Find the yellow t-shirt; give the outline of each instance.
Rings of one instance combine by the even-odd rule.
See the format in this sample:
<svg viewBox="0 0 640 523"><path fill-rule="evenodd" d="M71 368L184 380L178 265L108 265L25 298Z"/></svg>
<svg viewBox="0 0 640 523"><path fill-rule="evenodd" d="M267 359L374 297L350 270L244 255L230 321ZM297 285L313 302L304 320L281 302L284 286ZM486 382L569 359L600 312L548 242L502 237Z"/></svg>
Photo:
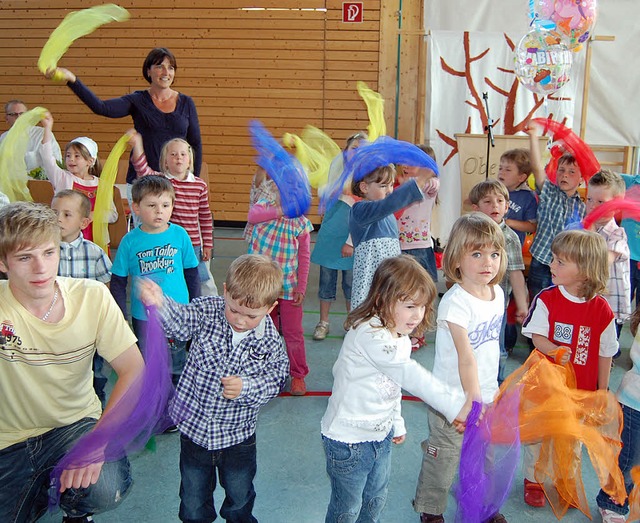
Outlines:
<svg viewBox="0 0 640 523"><path fill-rule="evenodd" d="M14 298L7 281L0 282L0 349L0 449L39 435L55 428L71 424L85 417L100 418L101 404L93 389L92 359L96 350L106 361L111 361L137 342L136 338L105 285L93 280L58 277L57 280L65 307L64 319L55 324L44 322L29 312Z"/></svg>

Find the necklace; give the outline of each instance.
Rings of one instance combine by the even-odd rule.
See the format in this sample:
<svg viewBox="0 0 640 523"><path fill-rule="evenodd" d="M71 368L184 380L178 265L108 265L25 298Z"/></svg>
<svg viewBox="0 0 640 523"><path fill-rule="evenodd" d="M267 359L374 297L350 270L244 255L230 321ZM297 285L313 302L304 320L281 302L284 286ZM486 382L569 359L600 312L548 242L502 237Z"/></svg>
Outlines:
<svg viewBox="0 0 640 523"><path fill-rule="evenodd" d="M42 321L46 321L50 315L57 301L58 297L58 288L56 283L55 288L55 290L54 295L52 301L48 310L41 319Z"/></svg>
<svg viewBox="0 0 640 523"><path fill-rule="evenodd" d="M174 96L173 91L167 98L161 99L153 93L150 90L151 97L159 103L164 103L172 99Z"/></svg>

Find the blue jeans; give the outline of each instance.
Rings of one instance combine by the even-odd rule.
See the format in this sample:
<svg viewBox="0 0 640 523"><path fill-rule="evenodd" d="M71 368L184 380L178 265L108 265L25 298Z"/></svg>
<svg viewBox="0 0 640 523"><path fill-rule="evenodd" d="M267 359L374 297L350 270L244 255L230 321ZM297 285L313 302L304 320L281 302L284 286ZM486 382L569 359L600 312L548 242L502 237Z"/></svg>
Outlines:
<svg viewBox="0 0 640 523"><path fill-rule="evenodd" d="M168 337L167 342L171 357L171 362L172 382L175 387L177 385L187 360L187 341L178 340ZM138 339L138 346L145 352L147 321L132 318L132 325L134 333Z"/></svg>
<svg viewBox="0 0 640 523"><path fill-rule="evenodd" d="M202 260L202 246L194 246L194 251L199 262L198 266L197 266L199 278L201 283L209 280L210 276L206 266L210 261L206 262Z"/></svg>
<svg viewBox="0 0 640 523"><path fill-rule="evenodd" d="M323 301L335 301L336 299L337 282L338 272L342 272L342 289L346 300L350 302L351 298L353 271L351 270L345 270L331 269L320 265L319 285L318 298Z"/></svg>
<svg viewBox="0 0 640 523"><path fill-rule="evenodd" d="M634 483L630 475L630 471L633 466L640 464L640 412L633 409L625 405L622 405L623 413L623 420L624 424L621 439L623 446L620 453L618 463L620 469L624 476L626 490L628 495L634 487ZM601 489L597 496L596 500L598 507L610 510L619 514L625 515L629 513L628 500L625 501L624 505L618 505L612 501L608 495Z"/></svg>
<svg viewBox="0 0 640 523"><path fill-rule="evenodd" d="M630 262L630 271L631 293L632 299L635 292L635 298L636 306L640 305L640 270L638 266L639 261L631 259Z"/></svg>
<svg viewBox="0 0 640 523"><path fill-rule="evenodd" d="M420 249L412 249L402 250L402 253L415 257L418 262L425 268L432 278L435 284L438 280L437 273L437 269L434 251L433 248L424 248Z"/></svg>
<svg viewBox="0 0 640 523"><path fill-rule="evenodd" d="M0 451L0 521L7 523L31 522L36 520L47 510L50 475L54 467L79 438L95 426L97 420L85 418L75 423L51 430L42 435L17 443ZM81 516L113 509L118 506L127 493L132 483L129 463L126 457L118 461L105 463L102 468L98 482L85 489L67 489L60 497L60 508L72 516Z"/></svg>
<svg viewBox="0 0 640 523"><path fill-rule="evenodd" d="M499 340L500 356L499 362L498 377L497 376L498 385L501 385L505 378L504 374L506 366L506 362L508 358L508 353L506 347L505 341L507 321L507 309L505 305L504 315L503 316Z"/></svg>
<svg viewBox="0 0 640 523"><path fill-rule="evenodd" d="M95 352L93 359L93 371L94 375L93 382L94 391L100 400L103 408L106 406L106 395L105 388L108 382L108 377L104 373L104 359Z"/></svg>
<svg viewBox="0 0 640 523"><path fill-rule="evenodd" d="M322 437L326 458L326 468L331 484L331 496L326 516L325 523L378 523L386 503L390 475L392 430L383 441L372 441L354 444L348 444Z"/></svg>
<svg viewBox="0 0 640 523"><path fill-rule="evenodd" d="M537 260L536 258L532 257L529 269L527 280L528 287L531 300L533 300L541 290L553 285L549 266Z"/></svg>
<svg viewBox="0 0 640 523"><path fill-rule="evenodd" d="M255 434L240 443L220 450L210 451L198 445L185 436L181 434L180 467L181 477L179 519L186 523L212 523L216 518L213 495L216 485L216 468L221 485L225 491L225 498L220 510L221 517L230 523L257 523L257 519L252 514L256 494L252 483L257 470L256 453L256 438Z"/></svg>

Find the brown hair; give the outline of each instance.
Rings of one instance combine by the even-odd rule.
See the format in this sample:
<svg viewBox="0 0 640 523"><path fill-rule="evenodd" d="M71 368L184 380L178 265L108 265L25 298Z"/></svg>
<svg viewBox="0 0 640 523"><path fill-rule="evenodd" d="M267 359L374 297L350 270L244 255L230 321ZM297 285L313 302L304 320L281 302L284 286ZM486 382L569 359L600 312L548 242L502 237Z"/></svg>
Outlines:
<svg viewBox="0 0 640 523"><path fill-rule="evenodd" d="M508 203L509 199L509 192L505 185L501 181L494 179L488 179L481 182L472 187L469 194L469 200L472 205L478 205L483 198L490 194L495 194L503 196Z"/></svg>
<svg viewBox="0 0 640 523"><path fill-rule="evenodd" d="M93 158L90 153L88 149L80 142L72 141L67 144L65 148L65 156L70 149L75 151L79 153L85 160L91 162L93 159L93 164L89 166L88 173L96 177L100 177L102 166L99 158Z"/></svg>
<svg viewBox="0 0 640 523"><path fill-rule="evenodd" d="M597 294L606 292L609 275L608 250L604 238L599 234L592 231L582 230L566 230L556 235L551 245L551 251L554 256L561 256L576 264L584 281L580 287L581 297L590 300Z"/></svg>
<svg viewBox="0 0 640 523"><path fill-rule="evenodd" d="M516 166L518 170L519 174L527 175L527 176L531 174L532 170L530 158L530 154L529 150L525 149L521 149L511 149L506 151L501 155L500 160L501 162L503 160L513 162Z"/></svg>
<svg viewBox="0 0 640 523"><path fill-rule="evenodd" d="M166 48L162 47L158 47L151 50L143 62L142 70L143 76L148 83L151 83L151 79L148 73L149 68L154 65L161 65L165 58L168 58L171 65L174 69L174 71L177 71L177 64L176 59L172 52Z"/></svg>
<svg viewBox="0 0 640 523"><path fill-rule="evenodd" d="M283 272L279 265L267 256L256 254L244 254L235 259L231 264L227 272L225 283L225 289L229 296L243 306L256 309L272 306L277 300L281 293L283 285Z"/></svg>
<svg viewBox="0 0 640 523"><path fill-rule="evenodd" d="M360 183L393 183L396 174L396 170L394 164L388 164L377 168L358 181L353 180L351 188L353 195L363 198L364 196L360 188Z"/></svg>
<svg viewBox="0 0 640 523"><path fill-rule="evenodd" d="M393 320L393 310L397 302L412 300L418 305L426 306L424 317L415 330L419 332L434 328L435 303L437 296L437 290L432 278L413 256L401 255L383 260L375 271L369 294L363 303L349 313L345 322L345 329L354 328L375 316L379 319L383 328L391 329L395 327Z"/></svg>
<svg viewBox="0 0 640 523"><path fill-rule="evenodd" d="M495 277L491 280L490 285L500 284L506 271L507 263L503 230L490 218L481 212L474 212L463 216L457 219L450 233L449 240L444 250L443 261L443 270L447 279L455 283L462 283L462 275L459 269L462 259L468 252L488 246L500 251L500 267Z"/></svg>
<svg viewBox="0 0 640 523"><path fill-rule="evenodd" d="M43 245L48 242L52 242L58 247L60 243L61 233L56 214L49 206L28 202L15 202L0 208L0 260L6 262L8 255L27 247Z"/></svg>
<svg viewBox="0 0 640 523"><path fill-rule="evenodd" d="M572 154L567 152L560 157L558 161L558 165L567 164L573 165L577 165L576 157Z"/></svg>
<svg viewBox="0 0 640 523"><path fill-rule="evenodd" d="M149 175L135 180L132 186L132 201L138 205L146 195L160 196L165 193L169 193L173 201L175 201L175 192L173 186L169 180L163 176L155 175Z"/></svg>

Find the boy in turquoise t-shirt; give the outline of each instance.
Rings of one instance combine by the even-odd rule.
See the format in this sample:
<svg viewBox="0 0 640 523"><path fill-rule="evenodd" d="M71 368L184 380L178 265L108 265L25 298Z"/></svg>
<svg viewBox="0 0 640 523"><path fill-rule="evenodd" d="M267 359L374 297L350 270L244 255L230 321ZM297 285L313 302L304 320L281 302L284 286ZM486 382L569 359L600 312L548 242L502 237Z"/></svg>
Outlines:
<svg viewBox="0 0 640 523"><path fill-rule="evenodd" d="M125 235L118 248L112 268L111 291L123 313L127 318L126 295L128 276L142 276L154 280L162 289L164 293L178 302L185 304L199 295L200 283L197 270L198 262L189 236L183 228L169 222L175 199L174 189L170 181L164 177L152 175L137 179L132 186L132 208L141 221L141 225ZM131 296L131 308L132 326L142 348L145 344L146 324L147 318L145 308L136 291L132 291ZM177 384L186 360L185 341L169 340L172 357L172 371L174 384Z"/></svg>

